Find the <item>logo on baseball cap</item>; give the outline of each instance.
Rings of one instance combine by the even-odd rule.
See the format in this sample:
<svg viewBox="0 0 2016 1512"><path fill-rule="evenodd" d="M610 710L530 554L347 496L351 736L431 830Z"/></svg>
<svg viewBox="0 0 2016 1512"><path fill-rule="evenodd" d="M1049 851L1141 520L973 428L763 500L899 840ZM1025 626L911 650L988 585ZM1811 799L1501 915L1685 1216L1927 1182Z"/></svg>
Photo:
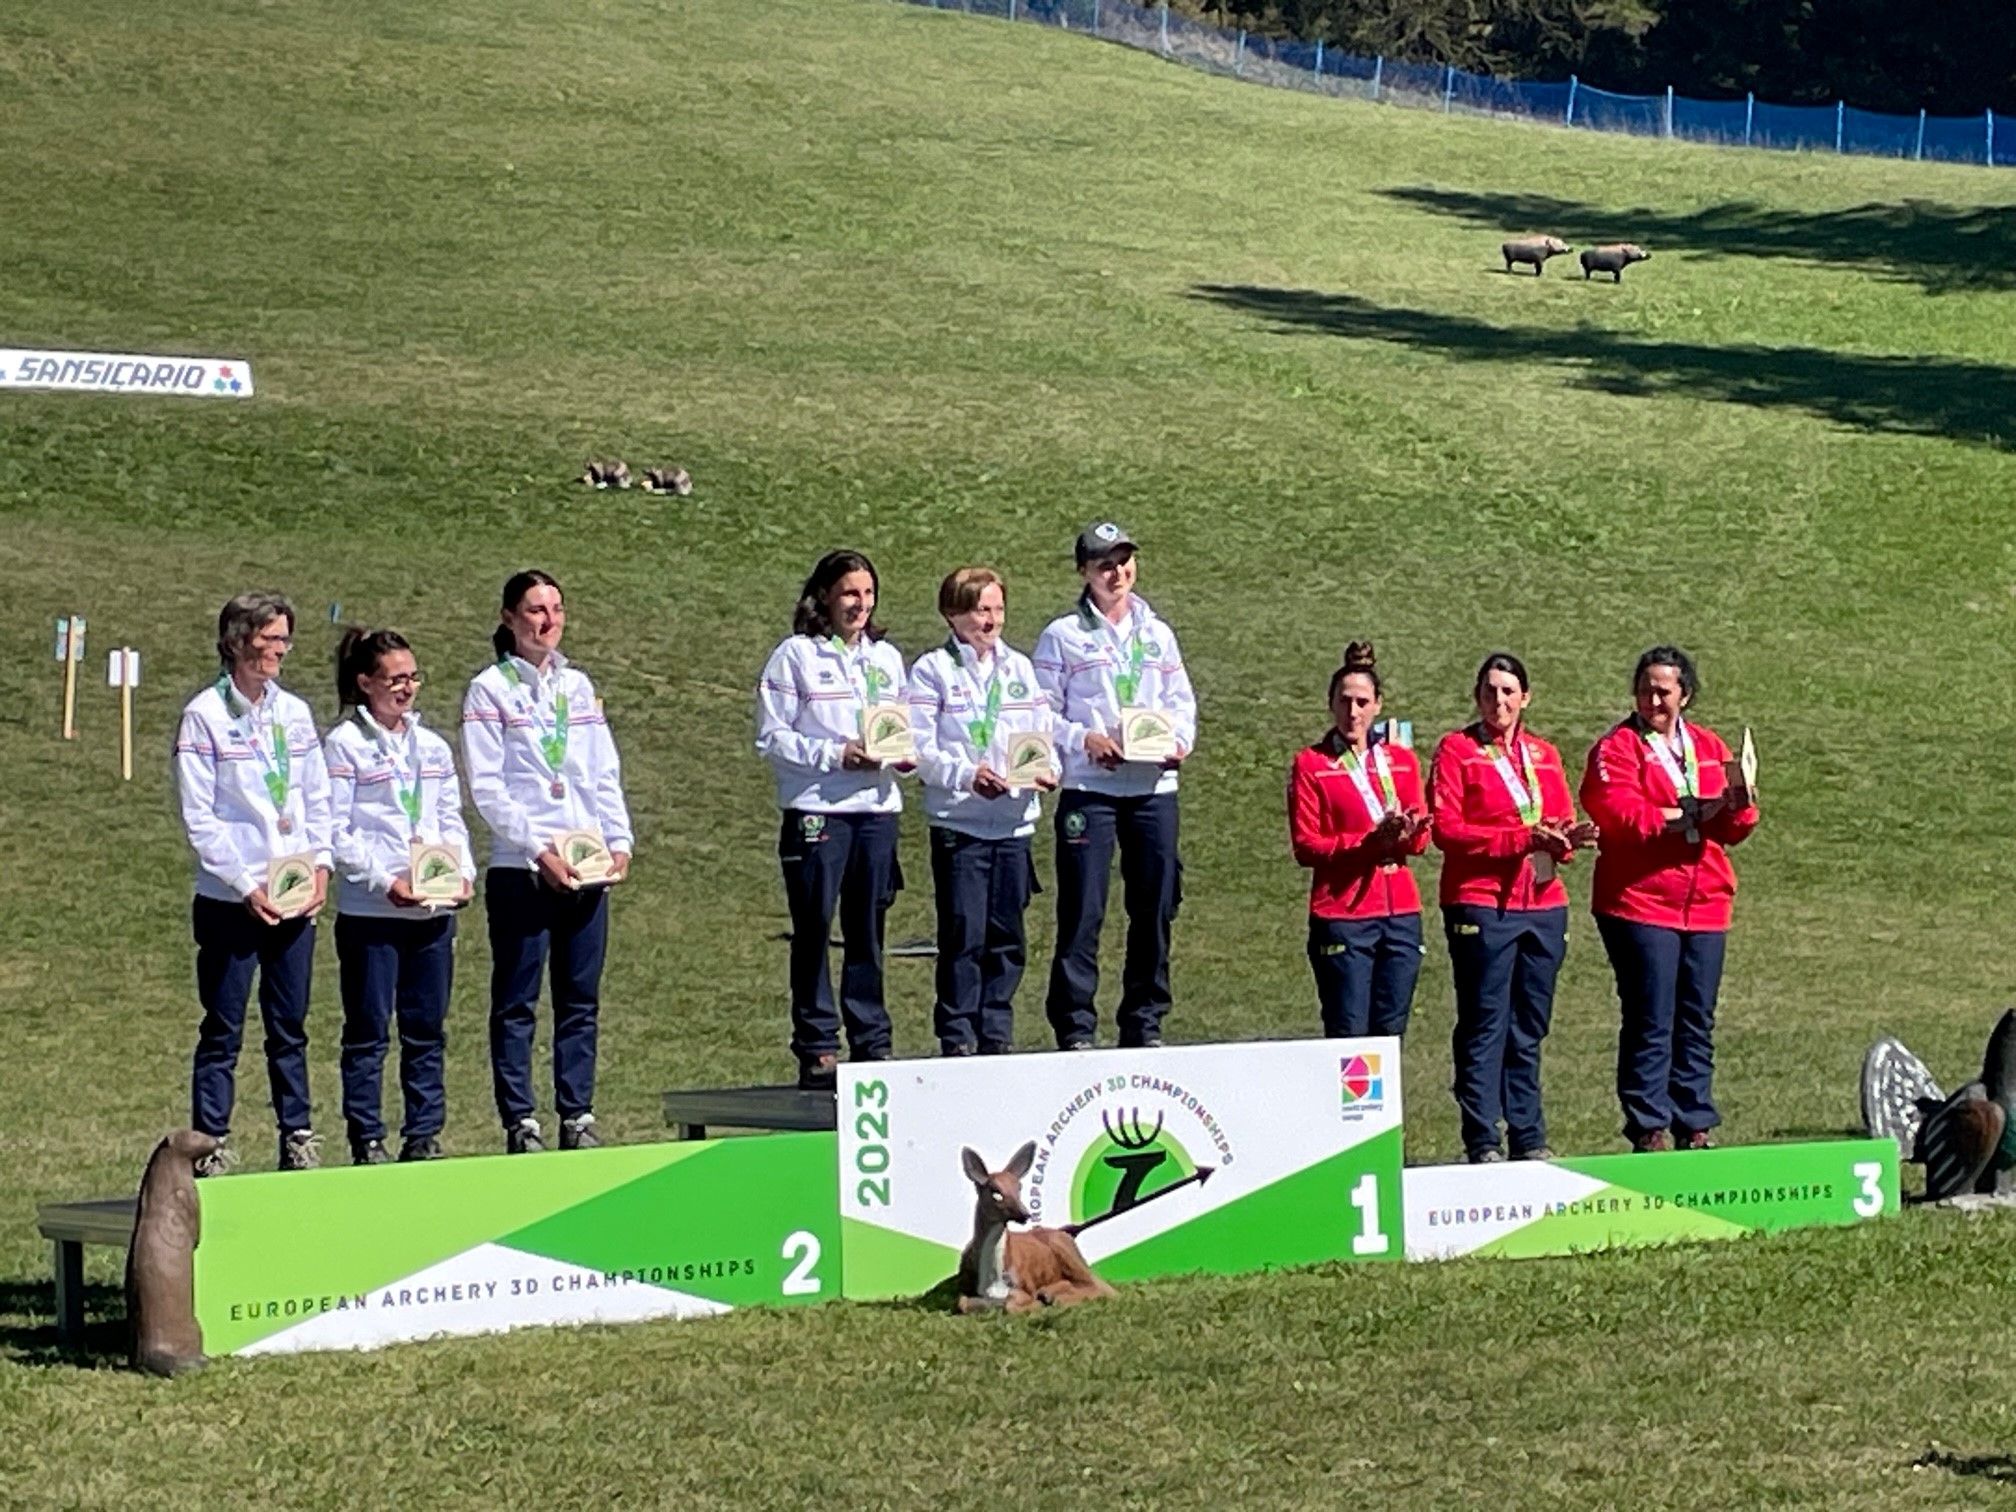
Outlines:
<svg viewBox="0 0 2016 1512"><path fill-rule="evenodd" d="M1124 551L1131 554L1138 548L1132 538L1115 522L1103 521L1088 526L1078 537L1075 544L1075 562L1081 567L1092 561Z"/></svg>

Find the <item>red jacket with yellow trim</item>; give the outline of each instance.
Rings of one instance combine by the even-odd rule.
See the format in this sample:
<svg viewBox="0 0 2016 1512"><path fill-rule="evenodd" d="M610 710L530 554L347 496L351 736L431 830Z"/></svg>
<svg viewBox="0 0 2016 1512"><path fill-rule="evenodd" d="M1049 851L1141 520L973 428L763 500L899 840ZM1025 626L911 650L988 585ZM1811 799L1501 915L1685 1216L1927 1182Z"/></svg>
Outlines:
<svg viewBox="0 0 2016 1512"><path fill-rule="evenodd" d="M1725 809L1699 826L1700 840L1691 844L1683 834L1667 834L1660 809L1678 807L1680 795L1673 776L1648 747L1645 728L1634 716L1616 725L1592 748L1580 788L1581 803L1602 832L1593 888L1592 911L1643 924L1688 931L1723 931L1730 927L1737 879L1725 848L1745 839L1758 824L1758 808ZM1724 764L1732 756L1726 744L1707 727L1690 723L1699 771L1700 798L1722 797L1729 790Z"/></svg>
<svg viewBox="0 0 2016 1512"><path fill-rule="evenodd" d="M1430 801L1434 842L1445 858L1440 878L1441 905L1472 905L1507 911L1528 911L1567 906L1568 894L1558 875L1536 886L1529 847L1530 830L1494 763L1491 744L1480 722L1443 737L1433 759ZM1574 823L1574 806L1558 751L1546 741L1522 732L1519 738L1530 756L1541 797L1541 819L1559 825ZM1512 770L1524 780L1524 764L1512 753Z"/></svg>
<svg viewBox="0 0 2016 1512"><path fill-rule="evenodd" d="M1376 823L1349 771L1337 764L1345 747L1334 728L1323 740L1298 752L1291 768L1288 797L1291 840L1296 863L1312 870L1310 914L1324 919L1369 919L1420 913L1419 890L1406 861L1426 850L1430 838L1426 828L1397 847L1368 843ZM1418 760L1412 750L1383 741L1373 748L1385 753L1396 799L1404 812L1421 818L1427 815ZM1384 797L1375 772L1365 773L1376 797Z"/></svg>

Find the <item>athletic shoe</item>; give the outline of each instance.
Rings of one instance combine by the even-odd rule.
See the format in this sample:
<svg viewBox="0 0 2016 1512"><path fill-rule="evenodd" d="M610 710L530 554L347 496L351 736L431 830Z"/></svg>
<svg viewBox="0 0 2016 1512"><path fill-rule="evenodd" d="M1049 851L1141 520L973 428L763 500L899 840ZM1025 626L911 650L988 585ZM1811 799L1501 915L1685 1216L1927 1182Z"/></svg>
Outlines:
<svg viewBox="0 0 2016 1512"><path fill-rule="evenodd" d="M595 1118L592 1113L584 1113L561 1121L560 1146L563 1151L599 1148L602 1143L594 1130Z"/></svg>
<svg viewBox="0 0 2016 1512"><path fill-rule="evenodd" d="M893 1059L892 1051L886 1047L868 1051L856 1051L850 1054L850 1061L854 1063L885 1062Z"/></svg>
<svg viewBox="0 0 2016 1512"><path fill-rule="evenodd" d="M966 1058L976 1056L978 1047L970 1043L956 1043L941 1046L941 1055L945 1058Z"/></svg>
<svg viewBox="0 0 2016 1512"><path fill-rule="evenodd" d="M537 1118L525 1117L506 1130L507 1154L540 1153L546 1149Z"/></svg>
<svg viewBox="0 0 2016 1512"><path fill-rule="evenodd" d="M370 1139L363 1141L352 1141L351 1145L352 1165L377 1165L391 1162L391 1158L382 1139Z"/></svg>
<svg viewBox="0 0 2016 1512"><path fill-rule="evenodd" d="M238 1152L221 1142L211 1154L201 1157L194 1163L193 1171L195 1178L202 1179L226 1175L239 1163Z"/></svg>
<svg viewBox="0 0 2016 1512"><path fill-rule="evenodd" d="M1675 1147L1673 1137L1669 1130L1659 1129L1632 1134L1631 1138L1632 1151L1639 1153L1671 1152Z"/></svg>
<svg viewBox="0 0 2016 1512"><path fill-rule="evenodd" d="M837 1083L837 1058L834 1054L826 1053L800 1063L797 1086L802 1090L833 1091Z"/></svg>
<svg viewBox="0 0 2016 1512"><path fill-rule="evenodd" d="M1708 1130L1693 1130L1682 1135L1678 1144L1678 1148L1690 1150L1704 1150L1716 1148Z"/></svg>
<svg viewBox="0 0 2016 1512"><path fill-rule="evenodd" d="M1517 1152L1513 1156L1514 1160L1531 1161L1552 1161L1558 1158L1556 1153L1550 1146L1543 1145Z"/></svg>
<svg viewBox="0 0 2016 1512"><path fill-rule="evenodd" d="M1095 1042L1088 1039L1076 1039L1062 1043L1059 1048L1066 1051L1089 1051L1096 1048Z"/></svg>
<svg viewBox="0 0 2016 1512"><path fill-rule="evenodd" d="M403 1141L398 1158L400 1162L433 1160L443 1158L445 1154L438 1137L434 1135L413 1136Z"/></svg>
<svg viewBox="0 0 2016 1512"><path fill-rule="evenodd" d="M1150 1036L1132 1044L1124 1044L1119 1047L1125 1049L1160 1049L1164 1047L1164 1042L1160 1036Z"/></svg>
<svg viewBox="0 0 2016 1512"><path fill-rule="evenodd" d="M283 1132L280 1142L279 1157L279 1169L285 1171L300 1171L316 1169L320 1164L320 1137L308 1128Z"/></svg>
<svg viewBox="0 0 2016 1512"><path fill-rule="evenodd" d="M1506 1160L1503 1151L1495 1147L1491 1147L1469 1152L1467 1157L1469 1164L1481 1164L1502 1163Z"/></svg>

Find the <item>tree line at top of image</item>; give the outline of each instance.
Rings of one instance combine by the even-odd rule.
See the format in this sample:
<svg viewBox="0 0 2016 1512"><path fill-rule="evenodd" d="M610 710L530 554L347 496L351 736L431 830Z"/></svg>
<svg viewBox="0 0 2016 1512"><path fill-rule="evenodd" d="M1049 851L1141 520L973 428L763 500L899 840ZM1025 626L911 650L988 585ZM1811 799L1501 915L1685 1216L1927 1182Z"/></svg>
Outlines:
<svg viewBox="0 0 2016 1512"><path fill-rule="evenodd" d="M1891 0L1169 0L1169 10L1209 24L1313 42L1353 53L1437 64L1508 78L1560 78L1572 72L1609 91L1653 94L1671 87L1682 95L1709 98L1754 94L1784 104L1829 105L1842 98L1865 110L1902 114L1969 115L2016 105L2016 34L2003 7L1983 0L1949 0L1937 6L1902 6Z"/></svg>

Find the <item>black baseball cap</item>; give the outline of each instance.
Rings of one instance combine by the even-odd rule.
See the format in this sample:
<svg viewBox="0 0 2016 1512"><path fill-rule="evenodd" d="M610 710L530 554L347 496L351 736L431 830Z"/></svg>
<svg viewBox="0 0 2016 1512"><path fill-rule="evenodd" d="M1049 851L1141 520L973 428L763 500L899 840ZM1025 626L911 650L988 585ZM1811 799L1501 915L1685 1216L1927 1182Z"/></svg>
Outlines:
<svg viewBox="0 0 2016 1512"><path fill-rule="evenodd" d="M1075 545L1075 563L1081 568L1088 563L1124 550L1130 554L1138 549L1137 544L1120 525L1111 521L1101 521L1088 526L1077 537Z"/></svg>

